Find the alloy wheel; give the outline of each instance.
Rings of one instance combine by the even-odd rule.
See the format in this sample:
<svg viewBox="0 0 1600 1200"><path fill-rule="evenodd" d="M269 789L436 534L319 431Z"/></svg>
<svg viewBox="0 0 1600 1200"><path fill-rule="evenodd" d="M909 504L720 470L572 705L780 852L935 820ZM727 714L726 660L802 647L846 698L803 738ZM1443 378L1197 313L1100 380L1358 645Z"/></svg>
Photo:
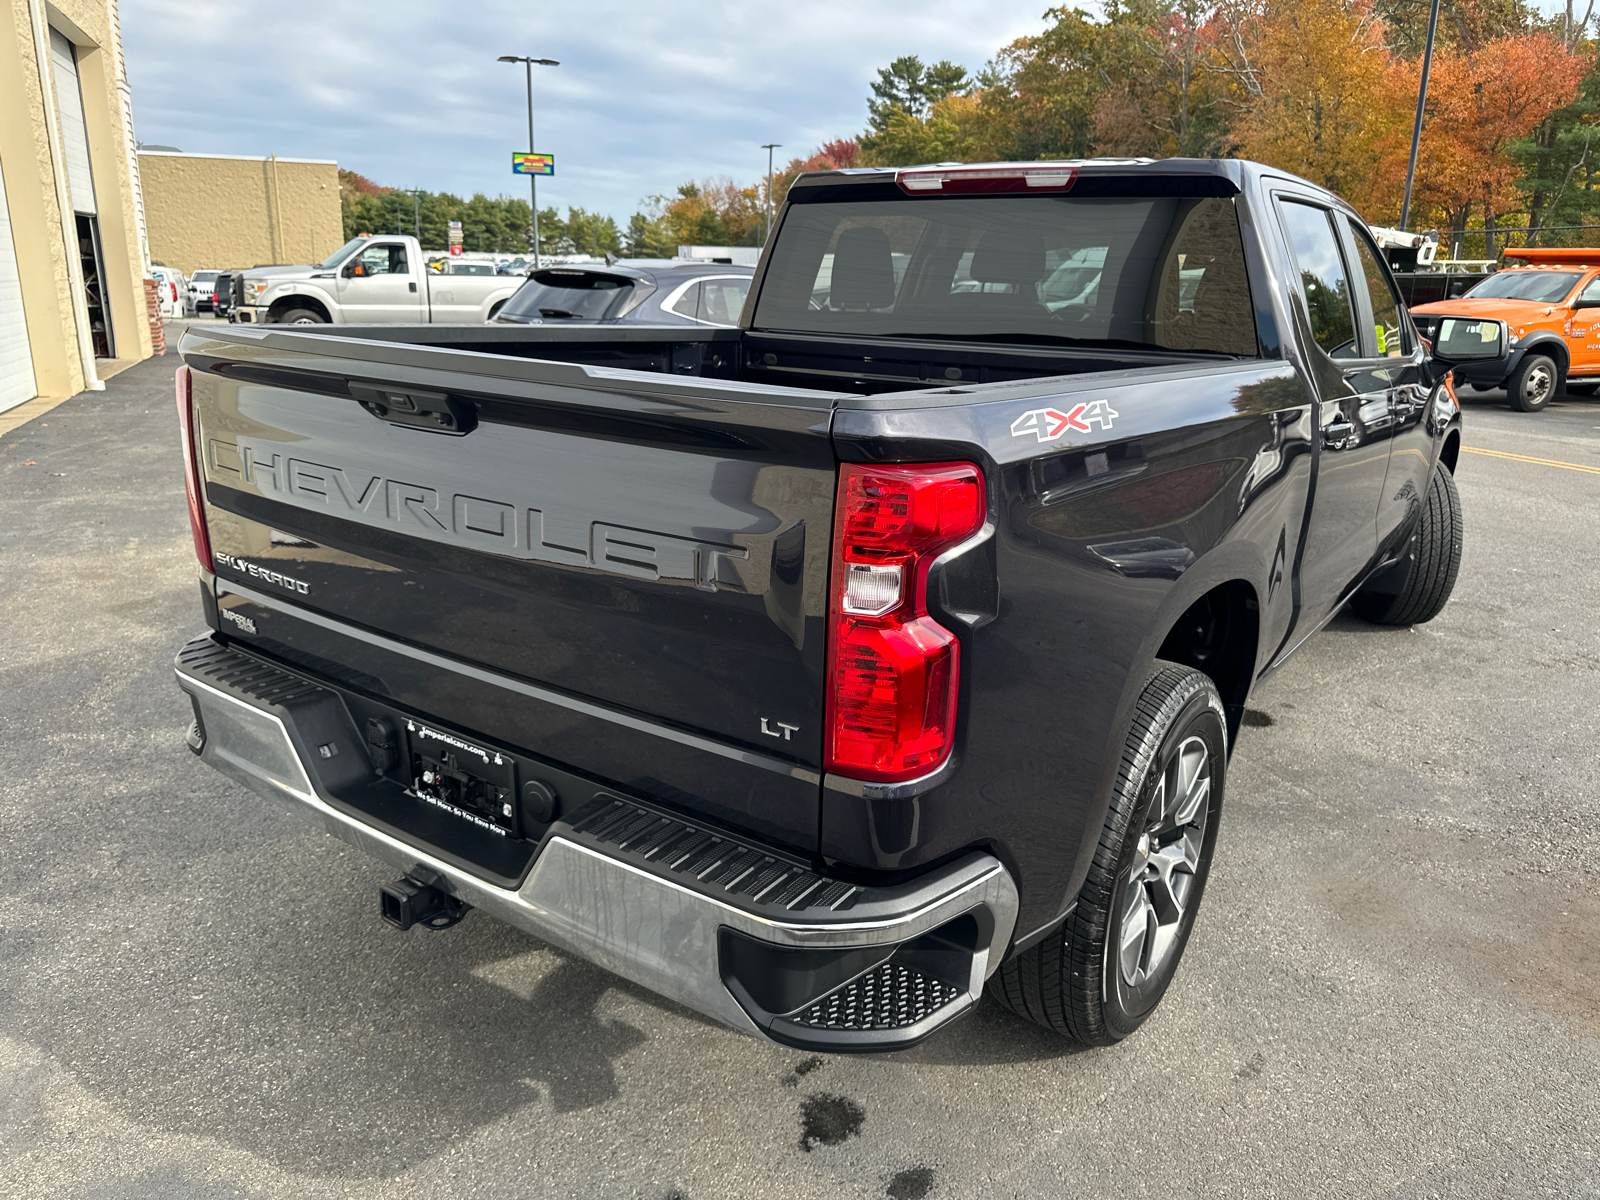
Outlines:
<svg viewBox="0 0 1600 1200"><path fill-rule="evenodd" d="M1183 741L1162 769L1152 795L1125 888L1118 959L1124 984L1139 987L1164 966L1176 942L1198 871L1208 817L1212 775L1211 754L1204 739L1194 735Z"/></svg>

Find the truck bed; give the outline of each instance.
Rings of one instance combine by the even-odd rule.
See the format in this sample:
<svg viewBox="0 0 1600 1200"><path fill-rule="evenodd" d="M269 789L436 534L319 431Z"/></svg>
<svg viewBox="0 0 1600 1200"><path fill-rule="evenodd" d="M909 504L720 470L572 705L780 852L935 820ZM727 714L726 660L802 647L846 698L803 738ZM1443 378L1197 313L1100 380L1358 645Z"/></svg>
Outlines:
<svg viewBox="0 0 1600 1200"><path fill-rule="evenodd" d="M495 356L857 394L871 394L1085 374L1109 370L1229 360L1224 356L1197 352L1114 350L1093 346L1008 344L873 337L823 336L675 326L568 326L486 325L378 325L298 326L292 334L273 333L278 338L335 337L388 344L387 360L399 345ZM544 371L532 367L527 378L543 377Z"/></svg>

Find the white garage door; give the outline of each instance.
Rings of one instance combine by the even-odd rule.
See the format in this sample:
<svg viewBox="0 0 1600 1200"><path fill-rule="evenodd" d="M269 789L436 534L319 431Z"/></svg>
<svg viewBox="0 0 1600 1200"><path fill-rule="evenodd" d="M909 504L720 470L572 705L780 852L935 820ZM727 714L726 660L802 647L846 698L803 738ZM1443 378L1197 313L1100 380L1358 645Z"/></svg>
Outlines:
<svg viewBox="0 0 1600 1200"><path fill-rule="evenodd" d="M0 412L34 398L36 389L11 226L4 185L3 166L0 166Z"/></svg>
<svg viewBox="0 0 1600 1200"><path fill-rule="evenodd" d="M92 214L97 213L87 140L86 125L73 43L52 27L50 34L56 96L64 156L73 208L78 213Z"/></svg>

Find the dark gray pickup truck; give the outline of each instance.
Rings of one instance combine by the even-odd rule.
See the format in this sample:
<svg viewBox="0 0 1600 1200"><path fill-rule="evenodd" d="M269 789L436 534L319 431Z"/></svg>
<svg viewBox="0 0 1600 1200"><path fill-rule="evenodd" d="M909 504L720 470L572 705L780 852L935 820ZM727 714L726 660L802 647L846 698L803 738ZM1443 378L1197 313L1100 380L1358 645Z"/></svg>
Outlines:
<svg viewBox="0 0 1600 1200"><path fill-rule="evenodd" d="M1384 625L1430 620L1449 598L1462 546L1454 472L1461 434L1448 363L1504 353L1503 325L1449 319L1423 344L1362 221L1334 195L1251 163L1175 159L837 171L796 181L735 329L415 326L191 329L177 386L207 633L177 655L178 684L194 701L188 746L210 765L384 861L402 877L380 889L380 914L398 927L448 928L475 907L740 1030L800 1048L880 1051L914 1043L971 1009L984 989L1021 1015L1089 1043L1107 1044L1137 1029L1167 989L1195 919L1217 835L1228 759L1252 687L1343 606Z"/></svg>

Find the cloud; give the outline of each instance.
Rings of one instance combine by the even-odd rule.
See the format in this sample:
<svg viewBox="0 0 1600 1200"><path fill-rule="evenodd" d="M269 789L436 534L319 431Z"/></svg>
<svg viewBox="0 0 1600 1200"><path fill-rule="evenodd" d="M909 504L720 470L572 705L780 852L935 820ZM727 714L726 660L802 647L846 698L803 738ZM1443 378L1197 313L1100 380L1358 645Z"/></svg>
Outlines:
<svg viewBox="0 0 1600 1200"><path fill-rule="evenodd" d="M382 183L467 194L521 194L525 181L510 174L509 153L528 149L525 79L522 67L495 61L501 53L559 58L560 68L534 68L537 149L557 155L558 175L541 186L540 204L580 205L626 218L644 196L670 192L685 179L726 177L753 182L765 169L764 141L783 142L782 155L805 154L829 138L853 135L865 125L865 98L876 69L901 54L956 61L976 71L1005 43L1041 27L1042 0L815 0L786 4L763 0L652 3L605 0L557 4L542 0L444 5L417 0L362 4L297 0L121 0L121 14L138 138L191 151L333 159Z"/></svg>

